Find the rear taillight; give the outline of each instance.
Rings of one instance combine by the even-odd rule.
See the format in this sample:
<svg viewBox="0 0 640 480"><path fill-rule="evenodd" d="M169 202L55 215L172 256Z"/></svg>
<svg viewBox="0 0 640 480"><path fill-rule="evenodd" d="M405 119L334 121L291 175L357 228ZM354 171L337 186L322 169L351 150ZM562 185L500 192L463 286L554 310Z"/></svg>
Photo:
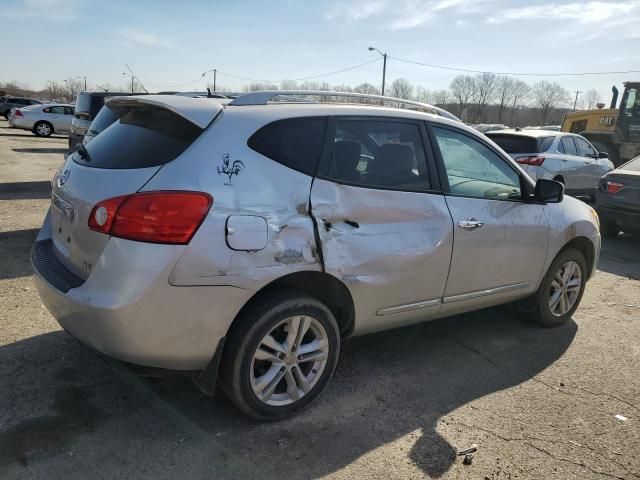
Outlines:
<svg viewBox="0 0 640 480"><path fill-rule="evenodd" d="M18 108L16 111L15 109L14 116L17 117L22 117L23 115L23 114Z"/></svg>
<svg viewBox="0 0 640 480"><path fill-rule="evenodd" d="M618 192L623 188L624 188L624 184L616 182L609 181L605 181L604 184L604 190L607 192L605 193L614 194Z"/></svg>
<svg viewBox="0 0 640 480"><path fill-rule="evenodd" d="M207 214L213 202L213 198L209 194L201 192L177 191L140 192L139 193L107 199L95 205L89 218L88 225L92 230L117 237L144 242L171 244L187 244L195 233Z"/></svg>
<svg viewBox="0 0 640 480"><path fill-rule="evenodd" d="M541 156L524 156L522 157L517 157L515 160L517 163L525 165L537 166L541 166L544 162L545 161L545 157Z"/></svg>

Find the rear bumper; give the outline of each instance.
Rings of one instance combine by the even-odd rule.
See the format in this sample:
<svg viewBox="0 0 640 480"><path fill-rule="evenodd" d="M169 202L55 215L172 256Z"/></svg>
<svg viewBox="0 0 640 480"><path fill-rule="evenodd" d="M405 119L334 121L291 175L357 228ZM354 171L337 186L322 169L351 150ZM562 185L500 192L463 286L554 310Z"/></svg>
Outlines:
<svg viewBox="0 0 640 480"><path fill-rule="evenodd" d="M619 225L622 230L628 229L635 231L640 231L640 212L635 212L627 210L623 208L617 208L611 205L598 205L597 208L598 213L602 221L612 221Z"/></svg>
<svg viewBox="0 0 640 480"><path fill-rule="evenodd" d="M226 335L229 326L240 309L252 295L251 291L229 286L203 287L175 287L168 284L168 275L179 255L175 246L146 244L111 238L88 279L73 284L56 282L51 275L66 276L62 264L32 257L36 286L43 304L64 329L83 343L108 356L133 364L172 370L203 370L211 360L220 339ZM35 246L43 248L37 243L48 239L39 237Z"/></svg>

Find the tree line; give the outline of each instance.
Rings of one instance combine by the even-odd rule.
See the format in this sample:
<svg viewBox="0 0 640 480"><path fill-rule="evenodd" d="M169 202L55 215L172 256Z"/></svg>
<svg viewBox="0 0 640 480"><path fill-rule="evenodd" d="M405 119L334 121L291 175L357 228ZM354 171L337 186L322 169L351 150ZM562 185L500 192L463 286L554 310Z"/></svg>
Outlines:
<svg viewBox="0 0 640 480"><path fill-rule="evenodd" d="M388 96L413 100L438 106L449 111L468 123L502 123L512 126L560 124L565 113L574 107L570 93L558 83L542 80L531 85L511 76L488 73L481 73L474 75L457 75L446 89L431 89L415 84L404 78L394 79L384 93ZM300 82L287 80L276 83L268 82L251 82L242 86L240 92L249 92L263 90L310 90L352 92L376 95L381 93L379 87L367 82L355 86L315 81ZM82 79L70 78L60 82L50 81L44 90L34 91L15 82L0 82L0 90L12 95L33 96L47 100L73 101L84 86ZM576 105L577 109L595 108L601 99L597 90L591 89L581 94ZM91 88L98 91L131 92L131 82L120 85L101 84ZM231 88L218 84L215 89L219 92L237 92L237 88ZM142 86L135 80L133 86L134 92L143 92ZM214 85L209 82L208 87L214 92Z"/></svg>

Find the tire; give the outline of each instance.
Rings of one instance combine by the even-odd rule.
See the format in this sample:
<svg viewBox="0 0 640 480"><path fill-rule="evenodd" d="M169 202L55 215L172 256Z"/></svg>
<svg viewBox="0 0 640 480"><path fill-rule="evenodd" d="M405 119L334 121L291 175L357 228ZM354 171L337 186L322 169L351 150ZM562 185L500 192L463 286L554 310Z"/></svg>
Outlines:
<svg viewBox="0 0 640 480"><path fill-rule="evenodd" d="M532 298L532 308L529 312L532 320L546 327L554 327L559 326L567 322L578 307L583 295L588 275L585 258L577 249L567 248L560 252L549 268L541 283L540 288ZM568 266L574 273L576 268L579 269L579 287L568 290L563 288L565 284L575 286L575 276L571 275L564 284L557 279L556 275L562 276ZM560 295L552 311L551 299L558 291L560 286ZM569 302L569 309L563 309L562 302Z"/></svg>
<svg viewBox="0 0 640 480"><path fill-rule="evenodd" d="M35 124L33 128L33 132L36 136L43 137L47 137L51 136L54 132L53 126L49 122L41 121Z"/></svg>
<svg viewBox="0 0 640 480"><path fill-rule="evenodd" d="M601 223L600 228L601 235L605 238L616 238L620 231L620 229L614 221L601 217L600 222Z"/></svg>
<svg viewBox="0 0 640 480"><path fill-rule="evenodd" d="M308 405L324 388L332 376L338 361L340 345L340 335L337 323L332 313L321 301L299 292L286 290L273 292L259 299L242 313L230 331L222 358L220 381L222 389L232 402L245 413L260 420L277 420L289 417ZM307 356L316 354L312 361L300 361L301 355L290 335L295 325L306 325L307 329L298 346L314 350L305 352Z"/></svg>

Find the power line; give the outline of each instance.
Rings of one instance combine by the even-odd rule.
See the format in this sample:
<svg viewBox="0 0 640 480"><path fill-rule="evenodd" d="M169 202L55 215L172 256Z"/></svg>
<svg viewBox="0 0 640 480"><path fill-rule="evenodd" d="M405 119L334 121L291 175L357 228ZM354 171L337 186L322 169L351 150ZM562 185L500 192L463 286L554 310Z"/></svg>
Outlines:
<svg viewBox="0 0 640 480"><path fill-rule="evenodd" d="M390 56L388 57L401 62L434 68L470 73L492 73L498 75L527 76L547 76L551 77L556 76L577 76L598 75L631 74L640 73L640 70L617 71L595 72L573 72L551 73L512 72L497 72L482 70L477 70L460 68L426 63L397 57Z"/></svg>
<svg viewBox="0 0 640 480"><path fill-rule="evenodd" d="M246 81L270 83L279 83L285 81L301 81L308 80L330 76L360 68L379 61L382 60L377 58L360 64L354 65L338 70L330 72L304 77L276 80L258 79L232 74L216 69L218 75L223 75L232 78ZM151 86L159 88L172 88L185 86L200 81L205 77L207 73L211 72L215 69L208 70L198 78L187 82L171 85L161 85L145 82L145 84Z"/></svg>

